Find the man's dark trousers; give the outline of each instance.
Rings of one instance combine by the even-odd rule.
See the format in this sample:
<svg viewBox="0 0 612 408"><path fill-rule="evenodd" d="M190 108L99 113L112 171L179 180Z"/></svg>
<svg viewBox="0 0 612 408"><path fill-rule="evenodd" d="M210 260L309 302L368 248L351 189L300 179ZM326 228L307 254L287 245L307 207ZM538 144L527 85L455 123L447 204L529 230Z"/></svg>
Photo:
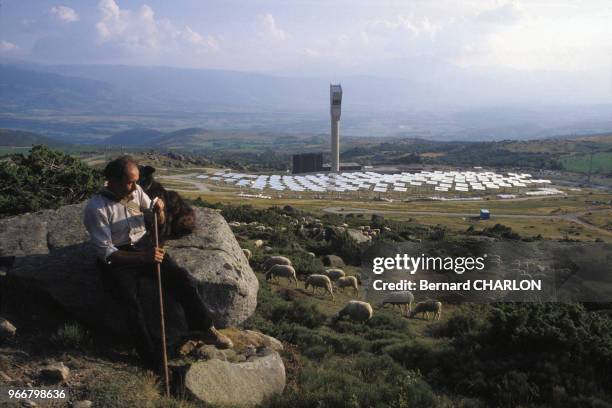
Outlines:
<svg viewBox="0 0 612 408"><path fill-rule="evenodd" d="M142 308L138 297L139 279L144 276L156 279L154 263L139 265L123 265L103 264L101 270L103 280L106 287L110 289L125 311L125 316L133 342L140 357L148 364L154 367L161 361L161 355L158 349L154 345L147 327ZM165 291L170 291L183 307L189 328L193 330L207 331L213 324L210 313L200 298L196 279L184 268L181 267L166 253L161 266L162 285ZM117 249L129 251L146 251L152 247L150 239L146 236L134 245L122 246Z"/></svg>

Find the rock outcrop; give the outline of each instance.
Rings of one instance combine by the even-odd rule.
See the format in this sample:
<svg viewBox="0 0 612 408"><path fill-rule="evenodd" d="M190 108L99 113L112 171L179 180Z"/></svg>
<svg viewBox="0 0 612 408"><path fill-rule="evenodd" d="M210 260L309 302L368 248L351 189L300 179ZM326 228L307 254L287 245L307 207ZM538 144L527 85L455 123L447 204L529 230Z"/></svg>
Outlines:
<svg viewBox="0 0 612 408"><path fill-rule="evenodd" d="M204 402L211 405L225 405L250 407L259 405L267 398L273 395L282 393L286 382L284 365L279 354L275 351L267 350L250 357L247 361L240 363L233 363L216 359L205 361L198 361L187 368L184 377L184 390L190 397Z"/></svg>
<svg viewBox="0 0 612 408"><path fill-rule="evenodd" d="M229 329L222 331L234 341L235 346L233 350L218 350L213 347L190 342L183 348L187 357L197 357L194 361L176 362L171 365L176 392L209 405L250 407L260 405L266 398L282 393L286 382L285 367L278 352L284 347L278 340L254 331Z"/></svg>
<svg viewBox="0 0 612 408"><path fill-rule="evenodd" d="M346 266L342 258L336 255L325 255L323 258L323 264L326 266L336 268L342 268Z"/></svg>
<svg viewBox="0 0 612 408"><path fill-rule="evenodd" d="M15 336L17 331L16 327L9 321L6 319L2 317L0 317L0 341L10 338Z"/></svg>
<svg viewBox="0 0 612 408"><path fill-rule="evenodd" d="M0 220L0 257L15 256L15 262L9 267L7 276L13 289L6 296L22 296L21 290L32 293L56 304L87 325L105 329L117 334L127 333L120 309L100 280L95 260L95 253L82 223L84 203ZM213 210L196 208L197 229L194 233L175 240L166 241L167 252L182 266L188 269L199 282L200 294L214 316L215 324L219 327L238 325L246 319L255 311L258 281L227 223L219 213ZM140 287L140 296L146 315L150 317L151 333L158 333L158 308L156 283L151 279L143 278ZM169 337L182 335L187 328L183 312L179 304L168 294L165 298L166 326Z"/></svg>

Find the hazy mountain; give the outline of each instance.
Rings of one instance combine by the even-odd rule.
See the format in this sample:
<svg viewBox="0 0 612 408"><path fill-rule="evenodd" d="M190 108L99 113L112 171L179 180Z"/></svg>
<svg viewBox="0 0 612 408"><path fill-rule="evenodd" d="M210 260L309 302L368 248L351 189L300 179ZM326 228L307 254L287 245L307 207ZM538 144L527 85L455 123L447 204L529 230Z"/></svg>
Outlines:
<svg viewBox="0 0 612 408"><path fill-rule="evenodd" d="M203 128L210 132L270 132L292 134L319 134L329 132L329 77L303 76L281 76L233 71L109 65L41 65L14 62L0 66L0 126L41 132L73 142L86 142L104 138L126 129L153 128L169 132L178 128ZM343 135L376 137L393 135L448 140L498 140L508 138L523 139L556 135L604 132L612 128L612 103L594 103L606 100L607 88L602 86L602 75L585 77L578 73L540 73L508 72L498 75L492 70L465 69L435 60L422 62L432 68L428 71L414 68L420 62L414 58L388 62L390 74L398 77L348 76L340 78L344 92L341 129ZM139 136L123 135L130 140Z"/></svg>
<svg viewBox="0 0 612 408"><path fill-rule="evenodd" d="M107 83L97 80L62 75L25 69L14 66L0 65L0 87L1 91L0 104L3 108L12 111L39 109L61 110L68 109L88 110L98 108L109 109L122 99L117 89Z"/></svg>
<svg viewBox="0 0 612 408"><path fill-rule="evenodd" d="M0 146L23 147L28 147L34 145L43 144L54 147L63 147L69 144L39 134L25 131L6 129L0 129Z"/></svg>
<svg viewBox="0 0 612 408"><path fill-rule="evenodd" d="M158 130L146 128L134 128L136 129L131 129L117 133L110 137L104 140L104 144L114 145L137 146L153 145L166 134Z"/></svg>

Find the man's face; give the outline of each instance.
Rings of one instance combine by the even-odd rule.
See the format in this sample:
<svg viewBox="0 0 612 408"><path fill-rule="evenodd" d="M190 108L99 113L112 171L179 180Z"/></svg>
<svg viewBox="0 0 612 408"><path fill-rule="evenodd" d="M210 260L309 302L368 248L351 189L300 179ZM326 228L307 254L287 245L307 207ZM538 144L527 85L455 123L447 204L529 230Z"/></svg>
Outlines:
<svg viewBox="0 0 612 408"><path fill-rule="evenodd" d="M131 193L136 190L136 183L139 178L139 171L137 165L130 165L126 170L125 174L121 180L113 181L109 181L109 187L117 196L122 198L126 197Z"/></svg>

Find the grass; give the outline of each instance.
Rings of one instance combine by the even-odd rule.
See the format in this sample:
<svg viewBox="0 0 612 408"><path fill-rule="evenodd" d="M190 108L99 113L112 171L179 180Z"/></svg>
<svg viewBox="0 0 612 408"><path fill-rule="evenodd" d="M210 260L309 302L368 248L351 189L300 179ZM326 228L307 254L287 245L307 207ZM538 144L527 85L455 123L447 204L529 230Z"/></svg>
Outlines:
<svg viewBox="0 0 612 408"><path fill-rule="evenodd" d="M464 231L472 225L477 230L500 223L510 227L523 237L534 237L541 234L543 238L558 239L569 237L573 239L593 240L599 238L612 243L612 235L583 226L571 221L558 218L542 219L516 218L496 218L496 215L523 215L562 216L566 214L581 213L587 214L592 211L592 216L586 216L589 223L604 229L609 220L610 206L603 203L611 201L612 195L584 190L579 192L571 192L565 197L547 197L517 201L496 200L472 202L451 202L427 201L404 203L400 202L348 201L282 198L278 199L250 199L238 198L233 194L215 192L207 193L184 193L189 198L201 197L208 202L236 203L237 199L256 208L268 208L273 205L280 206L288 205L322 216L327 207L342 208L346 210L355 209L363 209L373 212L380 211L386 218L398 220L414 220L422 224L431 226L442 225L454 231ZM468 217L448 215L442 213L463 213L476 215L483 206L491 210L493 218L488 221L473 220ZM435 215L416 215L412 212L441 212ZM363 219L369 219L371 215L366 212Z"/></svg>
<svg viewBox="0 0 612 408"><path fill-rule="evenodd" d="M601 211L593 212L588 212L579 218L580 219L593 225L612 231L612 209L610 210Z"/></svg>
<svg viewBox="0 0 612 408"><path fill-rule="evenodd" d="M535 237L539 235L547 239L562 239L567 236L573 239L579 239L594 240L599 238L607 242L612 242L612 235L585 227L579 224L570 221L559 219L547 219L537 220L505 218L495 218L488 220L473 220L468 218L435 216L412 216L411 218L420 224L432 226L438 225L442 225L455 232L465 232L471 225L477 232L488 227L493 227L495 224L500 223L511 228L522 237ZM387 218L398 220L407 220L408 217L398 216L391 216Z"/></svg>
<svg viewBox="0 0 612 408"><path fill-rule="evenodd" d="M76 323L67 323L58 329L56 333L51 336L50 341L57 347L64 349L80 349L86 346L90 341L90 335L83 327Z"/></svg>
<svg viewBox="0 0 612 408"><path fill-rule="evenodd" d="M185 190L197 190L197 188L190 183L188 182L180 182L182 181L164 179L163 184L165 188L170 190L174 189Z"/></svg>
<svg viewBox="0 0 612 408"><path fill-rule="evenodd" d="M160 387L157 378L150 372L144 372L138 371L133 373L101 372L96 378L96 382L90 385L88 399L94 401L97 406L114 407L114 406L131 407L157 407L160 397Z"/></svg>
<svg viewBox="0 0 612 408"><path fill-rule="evenodd" d="M591 162L591 155L587 154L576 154L562 157L560 161L564 169L570 171L583 173L587 173L591 170L592 173L600 173L607 174L612 172L612 152L601 152L592 154L592 165Z"/></svg>
<svg viewBox="0 0 612 408"><path fill-rule="evenodd" d="M608 201L612 198L611 194L597 193L590 194L587 190L580 192L572 192L566 196L541 198L518 201L500 200L485 200L473 202L441 201L388 202L366 201L343 199L316 199L306 196L298 198L248 199L239 198L246 203L258 208L267 208L273 205L283 206L291 205L304 210L313 211L320 211L328 207L338 207L348 209L354 208L392 212L411 212L428 211L478 214L481 208L489 208L492 213L509 214L517 214L549 215L554 212L558 214L558 209L561 208L562 213L571 213L609 207L602 204L592 204L593 201ZM210 202L235 203L237 199L236 194L216 193L186 193L186 197L194 199L198 197Z"/></svg>

